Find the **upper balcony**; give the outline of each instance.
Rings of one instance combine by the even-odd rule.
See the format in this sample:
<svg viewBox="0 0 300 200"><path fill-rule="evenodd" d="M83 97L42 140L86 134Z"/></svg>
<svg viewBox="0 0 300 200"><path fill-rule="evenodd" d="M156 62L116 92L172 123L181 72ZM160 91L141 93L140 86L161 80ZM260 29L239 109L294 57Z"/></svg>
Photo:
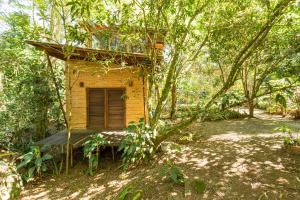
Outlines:
<svg viewBox="0 0 300 200"><path fill-rule="evenodd" d="M129 31L121 31L119 27L107 27L107 26L84 24L86 25L82 25L90 35L85 42L85 47L72 46L72 52L68 52L66 49L70 50L68 45L33 41L25 41L29 44L33 45L38 49L44 51L49 55L65 61L69 59L91 61L93 62L98 61L111 61L116 64L133 66L140 64L148 66L152 64L151 58L149 56L151 51L156 53L156 57L155 62L160 63L163 59L164 40L166 33L166 31L159 30L159 31L150 30L146 31L139 28L133 28Z"/></svg>
<svg viewBox="0 0 300 200"><path fill-rule="evenodd" d="M122 31L117 27L110 27L99 25L83 24L85 25L81 25L86 29L89 34L89 36L86 42L86 46L89 48L105 50L110 51L114 51L130 53L140 53L145 54L151 52L149 51L155 49L158 54L162 54L164 46L164 38L167 32L160 31L156 34L154 30L148 30L145 35L145 30L141 30L140 28L132 28L128 31Z"/></svg>

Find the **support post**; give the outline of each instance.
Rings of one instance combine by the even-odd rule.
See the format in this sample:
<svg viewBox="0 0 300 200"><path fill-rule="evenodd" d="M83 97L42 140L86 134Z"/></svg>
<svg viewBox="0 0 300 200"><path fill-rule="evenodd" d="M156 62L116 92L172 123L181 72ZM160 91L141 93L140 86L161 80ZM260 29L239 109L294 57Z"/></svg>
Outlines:
<svg viewBox="0 0 300 200"><path fill-rule="evenodd" d="M74 146L70 145L70 164L72 168L73 166L73 147Z"/></svg>
<svg viewBox="0 0 300 200"><path fill-rule="evenodd" d="M113 144L111 147L112 152L112 156L114 162L115 161L114 148Z"/></svg>

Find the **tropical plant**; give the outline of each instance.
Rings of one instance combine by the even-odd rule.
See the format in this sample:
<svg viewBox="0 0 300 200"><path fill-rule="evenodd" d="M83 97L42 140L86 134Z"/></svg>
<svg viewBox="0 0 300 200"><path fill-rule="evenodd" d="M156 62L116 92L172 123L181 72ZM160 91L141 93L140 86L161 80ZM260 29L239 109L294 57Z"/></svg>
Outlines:
<svg viewBox="0 0 300 200"><path fill-rule="evenodd" d="M126 130L126 136L122 141L118 149L118 151L122 151L123 153L122 154L123 168L126 169L131 165L138 163L144 160L148 160L154 153L155 148L154 145L153 140L155 136L152 130L149 126L145 124L143 119L140 119L138 123L132 122L130 122Z"/></svg>
<svg viewBox="0 0 300 200"><path fill-rule="evenodd" d="M97 133L90 136L88 140L83 144L84 148L84 156L88 158L89 160L89 164L88 173L89 175L93 175L94 171L96 171L98 168L99 158L100 148L102 145L106 145L110 142L106 140L101 133ZM96 151L96 153L92 153L95 151Z"/></svg>
<svg viewBox="0 0 300 200"><path fill-rule="evenodd" d="M226 120L227 119L236 119L245 117L246 115L234 110L226 110L222 111L218 109L212 109L210 110L204 114L203 115L203 120L208 121Z"/></svg>
<svg viewBox="0 0 300 200"><path fill-rule="evenodd" d="M171 181L177 184L181 185L185 183L185 180L184 175L182 171L179 167L175 165L175 163L170 160L166 160L161 170L160 175L163 177L167 176Z"/></svg>
<svg viewBox="0 0 300 200"><path fill-rule="evenodd" d="M27 182L32 180L34 176L34 175L41 176L42 174L43 173L47 171L49 162L48 161L52 160L53 156L45 152L48 150L49 146L45 145L41 147L41 148L37 146L32 146L30 152L26 153L19 157L20 161L21 162L17 165L17 169L19 170L23 168L27 169L26 170L25 173L22 174L22 178Z"/></svg>
<svg viewBox="0 0 300 200"><path fill-rule="evenodd" d="M130 185L126 185L128 186L125 186L122 190L117 196L115 199L116 200L127 200L125 199L132 200L140 200L142 197L142 190L137 190L134 186Z"/></svg>

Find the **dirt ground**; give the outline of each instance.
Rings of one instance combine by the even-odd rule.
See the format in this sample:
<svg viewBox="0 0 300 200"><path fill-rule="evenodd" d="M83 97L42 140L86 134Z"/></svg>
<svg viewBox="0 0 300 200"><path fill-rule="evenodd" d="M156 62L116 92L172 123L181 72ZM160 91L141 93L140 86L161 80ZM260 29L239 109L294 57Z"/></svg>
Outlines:
<svg viewBox="0 0 300 200"><path fill-rule="evenodd" d="M61 175L57 177L49 176L26 185L20 199L114 199L124 186L131 185L137 189L142 190L143 199L154 199L158 200L173 199L250 199L289 199L293 200L300 199L300 155L292 155L282 150L282 134L274 132L274 128L286 123L296 129L300 130L300 121L281 119L279 115L271 117L263 113L257 113L259 118L253 119L227 120L214 122L195 123L182 133L186 134L193 134L193 140L182 146L182 151L178 153L159 153L151 163L146 163L126 172L119 169L120 161L113 162L109 154L101 160L100 169L94 176L88 176L84 172L87 166L86 162L78 160L69 175ZM166 158L172 159L183 171L187 179L187 184L183 186L178 186L158 175ZM204 180L207 186L203 194L197 194L188 184L194 179ZM178 137L172 139L177 141Z"/></svg>

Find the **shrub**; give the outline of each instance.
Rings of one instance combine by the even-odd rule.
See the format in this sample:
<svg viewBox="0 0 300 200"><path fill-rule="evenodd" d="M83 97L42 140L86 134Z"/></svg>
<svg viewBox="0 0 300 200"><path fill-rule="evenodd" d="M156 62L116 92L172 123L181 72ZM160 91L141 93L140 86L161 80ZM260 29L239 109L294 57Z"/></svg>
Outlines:
<svg viewBox="0 0 300 200"><path fill-rule="evenodd" d="M246 116L245 114L240 114L242 113L232 110L227 110L221 111L218 109L213 109L206 113L204 117L204 120L209 121L213 121L229 119L237 119L242 118Z"/></svg>
<svg viewBox="0 0 300 200"><path fill-rule="evenodd" d="M297 90L294 94L294 95L292 99L292 109L290 113L292 117L293 115L294 119L300 119L300 89L298 92Z"/></svg>
<svg viewBox="0 0 300 200"><path fill-rule="evenodd" d="M279 131L285 134L285 135L283 139L283 141L284 145L293 145L300 146L300 138L297 133L297 136L294 136L292 133L292 129L289 127L285 125L282 126L274 129L277 131Z"/></svg>
<svg viewBox="0 0 300 200"><path fill-rule="evenodd" d="M237 90L232 90L234 91L231 91L225 94L221 95L219 102L217 102L218 105L220 110L223 110L228 106L232 104L240 102L244 99L244 95L241 91Z"/></svg>
<svg viewBox="0 0 300 200"><path fill-rule="evenodd" d="M123 168L126 169L131 165L136 164L144 160L148 160L154 153L154 145L153 141L154 137L154 134L152 130L149 126L145 124L143 119L140 119L138 123L130 122L129 125L126 130L127 134L125 138L122 141L120 146L119 147L118 151L123 151L122 156Z"/></svg>
<svg viewBox="0 0 300 200"><path fill-rule="evenodd" d="M28 153L24 154L18 158L22 161L18 164L17 169L26 168L26 173L22 174L22 178L27 182L31 180L35 176L33 175L41 176L43 172L46 172L48 168L47 165L48 165L48 161L52 160L53 156L45 152L48 150L48 146L44 145L46 146L41 147L41 148L37 146L32 146L30 151Z"/></svg>
<svg viewBox="0 0 300 200"><path fill-rule="evenodd" d="M270 103L271 99L268 97L261 97L263 98L259 98L257 101L257 104L254 106L259 109L267 110L270 105Z"/></svg>

